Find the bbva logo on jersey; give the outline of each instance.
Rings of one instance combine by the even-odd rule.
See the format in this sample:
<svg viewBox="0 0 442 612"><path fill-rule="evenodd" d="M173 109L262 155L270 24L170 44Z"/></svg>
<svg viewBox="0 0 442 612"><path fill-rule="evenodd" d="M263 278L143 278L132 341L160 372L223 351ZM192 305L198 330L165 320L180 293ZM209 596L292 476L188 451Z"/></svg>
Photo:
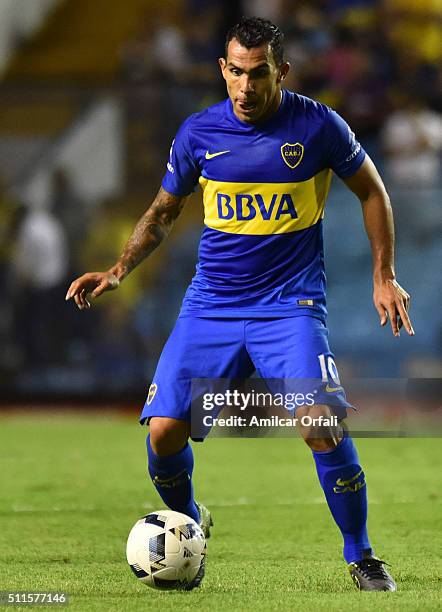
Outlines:
<svg viewBox="0 0 442 612"><path fill-rule="evenodd" d="M266 201L262 194L237 194L233 195L217 192L217 204L218 218L226 220L235 219L239 221L248 221L255 218L259 214L263 221L278 220L284 215L287 215L294 220L298 217L291 194L285 193L279 194L275 193Z"/></svg>

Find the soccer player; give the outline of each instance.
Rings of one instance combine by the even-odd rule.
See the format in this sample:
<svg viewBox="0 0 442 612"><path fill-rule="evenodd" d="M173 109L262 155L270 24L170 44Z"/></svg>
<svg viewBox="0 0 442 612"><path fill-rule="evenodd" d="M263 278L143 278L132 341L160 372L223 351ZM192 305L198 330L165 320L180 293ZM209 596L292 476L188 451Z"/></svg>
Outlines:
<svg viewBox="0 0 442 612"><path fill-rule="evenodd" d="M329 418L334 414L344 416L348 405L328 343L322 237L323 210L333 171L360 200L373 257L374 304L384 326L389 318L393 334L398 337L402 325L411 336L414 332L407 312L410 298L395 279L393 219L389 199L378 172L344 120L328 106L281 88L290 66L284 59L283 34L273 23L259 18L243 18L227 35L225 55L219 62L229 98L189 117L180 128L173 143L163 183L155 199L139 221L118 262L106 272L86 273L71 284L65 299L73 298L80 309L90 308L90 299L117 288L126 276L160 244L184 206L186 198L199 182L203 191L205 227L201 238L197 271L185 295L178 320L164 348L140 420L150 426L147 444L150 477L166 505L199 521L208 536L211 519L209 511L195 501L192 484L193 456L188 440L190 431L191 378L243 378L254 372L267 379L319 379L315 405L298 407L296 415ZM353 442L341 421L335 426L303 426L300 431L312 453L328 506L344 540L343 554L357 588L372 591L397 589L394 581L374 552L367 533L367 497L364 474ZM192 586L198 586L204 573L204 566Z"/></svg>

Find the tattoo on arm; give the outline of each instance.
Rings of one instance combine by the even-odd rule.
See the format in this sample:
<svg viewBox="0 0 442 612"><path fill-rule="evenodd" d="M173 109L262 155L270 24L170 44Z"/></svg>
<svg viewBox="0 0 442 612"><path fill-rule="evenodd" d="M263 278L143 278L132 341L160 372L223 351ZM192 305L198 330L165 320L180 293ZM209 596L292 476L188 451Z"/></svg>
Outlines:
<svg viewBox="0 0 442 612"><path fill-rule="evenodd" d="M154 250L169 233L175 220L180 213L184 205L186 198L170 194L161 187L157 195L151 205L139 220L120 257L112 272L121 280L126 276L144 259Z"/></svg>

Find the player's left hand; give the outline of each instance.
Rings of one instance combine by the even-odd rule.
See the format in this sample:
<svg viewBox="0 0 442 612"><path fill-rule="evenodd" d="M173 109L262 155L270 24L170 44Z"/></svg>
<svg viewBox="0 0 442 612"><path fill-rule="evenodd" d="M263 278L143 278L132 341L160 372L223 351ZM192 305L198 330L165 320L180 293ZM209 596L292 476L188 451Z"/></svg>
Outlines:
<svg viewBox="0 0 442 612"><path fill-rule="evenodd" d="M401 328L403 325L410 336L415 335L408 313L410 305L410 296L399 284L395 279L388 279L386 280L375 281L373 299L375 307L379 314L381 326L384 326L389 319L394 336L399 337Z"/></svg>

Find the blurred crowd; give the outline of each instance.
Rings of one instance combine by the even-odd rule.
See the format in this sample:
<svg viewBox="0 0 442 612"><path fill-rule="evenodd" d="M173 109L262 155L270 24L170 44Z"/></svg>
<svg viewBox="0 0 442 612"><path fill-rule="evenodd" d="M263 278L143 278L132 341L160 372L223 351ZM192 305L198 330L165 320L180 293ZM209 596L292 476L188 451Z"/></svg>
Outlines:
<svg viewBox="0 0 442 612"><path fill-rule="evenodd" d="M152 181L159 185L172 136L185 116L226 96L216 61L223 52L226 31L242 14L263 16L279 24L285 33L286 56L293 66L285 86L331 105L345 117L382 171L395 208L399 252L413 272L408 283L423 292L422 308L430 308L441 289L440 270L442 215L441 159L442 147L442 7L436 0L297 0L253 0L214 2L199 0L182 0L141 24L138 34L121 49L120 84L123 88L127 119L128 182L126 196L91 206L81 200L67 170L60 167L53 175L50 206L32 210L16 200L0 181L0 338L3 348L0 358L0 380L18 391L123 392L147 387L163 343L177 314L181 297L193 271L200 228L192 215L169 239L174 248L163 247L160 254L126 280L123 289L86 312L79 312L63 298L72 279L87 270L109 268L115 261L142 210L139 198L131 198L132 190L145 190L145 202L152 194ZM342 265L353 269L356 288L362 275L371 302L369 249L350 226L346 255L331 245L327 256L329 277L339 296ZM421 320L427 328L408 355L410 364L419 357L430 373L440 375L441 315L430 317L422 311ZM334 344L338 357L353 359L360 321L348 306L344 320L335 315L336 325L347 327L343 342ZM382 345L372 346L376 375L420 374L419 366L411 372ZM345 225L346 207L339 211L339 201L347 198L337 184L331 198L335 209L331 226L338 230ZM432 279L423 287L422 278Z"/></svg>
<svg viewBox="0 0 442 612"><path fill-rule="evenodd" d="M216 61L223 51L226 29L243 14L263 16L280 25L285 34L286 57L293 64L286 86L329 104L346 117L361 137L377 135L392 111L403 107L404 99L418 95L423 104L437 112L442 112L442 53L441 30L442 6L435 0L301 0L295 2L291 0L244 0L240 2L212 2L205 0L188 0L179 4L181 11L174 10L173 19L167 11L143 24L136 39L129 42L122 52L122 68L127 79L136 82L162 81L176 88L194 86L197 93L186 102L178 93L174 96L178 114L194 112L196 107L206 104L206 99L223 96L223 86L220 81ZM201 98L198 84L206 91L205 100Z"/></svg>

